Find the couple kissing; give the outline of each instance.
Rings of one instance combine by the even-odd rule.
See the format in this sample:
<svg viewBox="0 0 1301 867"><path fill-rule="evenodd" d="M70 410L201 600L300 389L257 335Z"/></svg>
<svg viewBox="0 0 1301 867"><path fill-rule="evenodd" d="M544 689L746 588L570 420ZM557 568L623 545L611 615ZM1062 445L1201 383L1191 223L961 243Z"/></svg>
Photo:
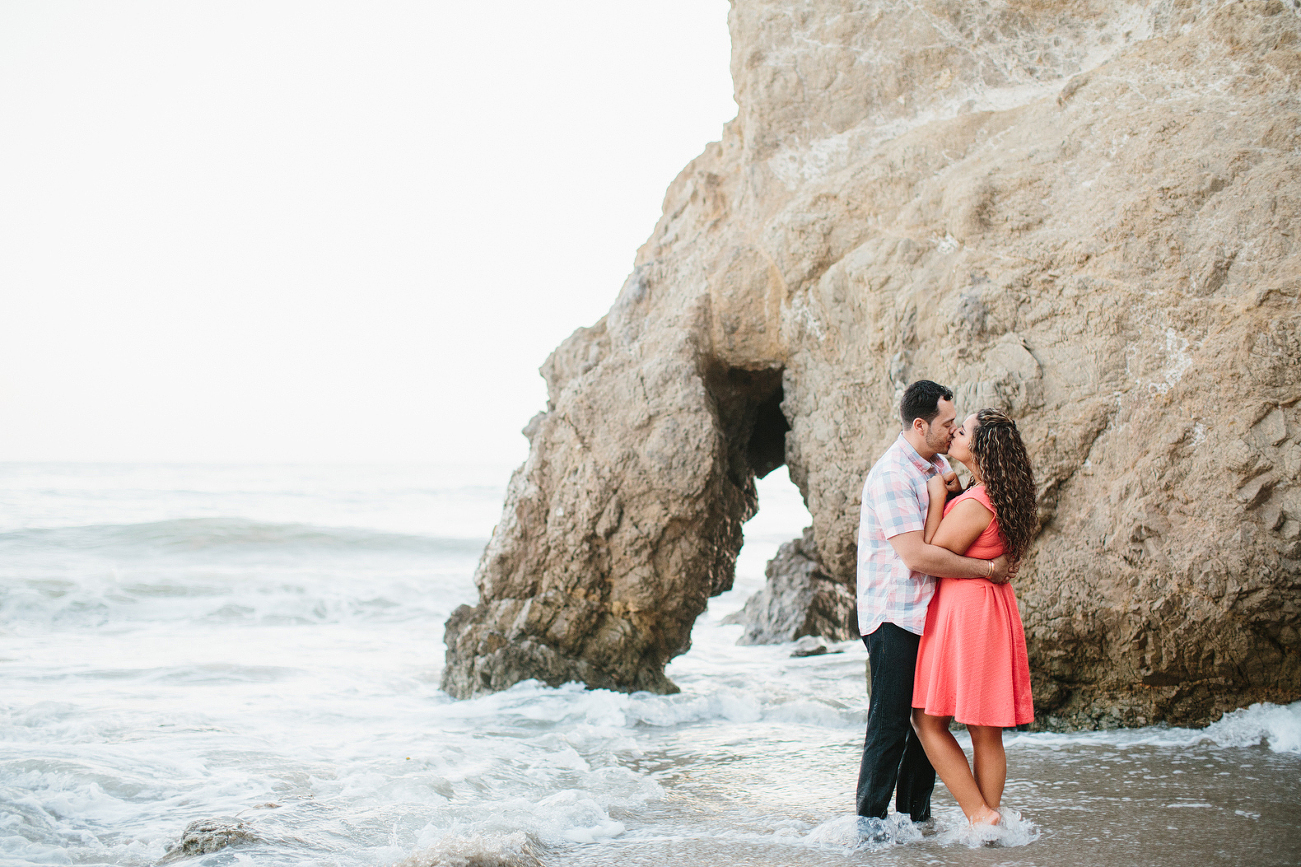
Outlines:
<svg viewBox="0 0 1301 867"><path fill-rule="evenodd" d="M930 819L930 802L937 772L971 824L996 824L1007 772L1001 731L1034 720L1024 629L1010 581L1036 530L1035 488L1029 459L1014 421L996 409L980 409L959 422L951 390L927 379L909 385L900 403L902 433L870 470L864 486L858 540L857 583L858 621L870 662L869 715L857 790L857 814L884 820L893 792L897 811L918 823ZM968 726L974 758L971 765L949 729L952 719ZM964 490L944 455L963 463L973 482Z"/></svg>

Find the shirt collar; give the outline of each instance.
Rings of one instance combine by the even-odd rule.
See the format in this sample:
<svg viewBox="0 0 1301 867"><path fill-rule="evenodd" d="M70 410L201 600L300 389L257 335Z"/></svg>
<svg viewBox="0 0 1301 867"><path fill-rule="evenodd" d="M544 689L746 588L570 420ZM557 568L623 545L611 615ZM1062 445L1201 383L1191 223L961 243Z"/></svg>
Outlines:
<svg viewBox="0 0 1301 867"><path fill-rule="evenodd" d="M940 471L939 456L929 462L922 457L900 432L897 439L902 446L901 450L907 460L922 474Z"/></svg>

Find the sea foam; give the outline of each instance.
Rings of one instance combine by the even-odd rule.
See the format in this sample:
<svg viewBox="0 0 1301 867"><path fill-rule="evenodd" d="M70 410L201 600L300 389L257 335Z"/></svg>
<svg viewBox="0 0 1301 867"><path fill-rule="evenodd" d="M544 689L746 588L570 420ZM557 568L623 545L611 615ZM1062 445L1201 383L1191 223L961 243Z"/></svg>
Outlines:
<svg viewBox="0 0 1301 867"><path fill-rule="evenodd" d="M1203 738L1225 747L1238 747L1253 746L1265 742L1274 753L1301 753L1301 701L1284 706L1267 703L1259 703L1226 714L1222 719L1203 730Z"/></svg>
<svg viewBox="0 0 1301 867"><path fill-rule="evenodd" d="M837 850L847 854L858 852L877 852L899 844L912 843L922 840L922 830L906 816L893 814L884 819L862 817L855 815L841 816L823 823L814 828L804 840L805 844L813 848Z"/></svg>
<svg viewBox="0 0 1301 867"><path fill-rule="evenodd" d="M396 867L541 867L542 862L538 855L546 850L536 839L522 832L512 834L464 837L448 836L432 846L405 859Z"/></svg>
<svg viewBox="0 0 1301 867"><path fill-rule="evenodd" d="M964 846L970 848L979 848L987 846L1010 848L1025 846L1039 839L1040 831L1035 823L1026 819L1016 810L1003 806L999 811L1001 818L999 825L971 825L959 808L936 811L936 843L947 846Z"/></svg>

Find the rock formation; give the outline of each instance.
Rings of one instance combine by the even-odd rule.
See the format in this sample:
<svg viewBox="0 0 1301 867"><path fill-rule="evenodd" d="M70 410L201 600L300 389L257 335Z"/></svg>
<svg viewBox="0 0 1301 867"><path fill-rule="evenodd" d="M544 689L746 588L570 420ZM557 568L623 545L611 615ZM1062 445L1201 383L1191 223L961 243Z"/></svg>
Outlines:
<svg viewBox="0 0 1301 867"><path fill-rule="evenodd" d="M809 506L821 569L850 589L863 474L899 430L894 408L903 385L922 376L955 386L960 412L997 404L1018 417L1038 471L1043 530L1017 581L1041 714L1073 725L1207 721L1229 706L1301 697L1298 595L1301 571L1301 20L1296 1L1104 0L975 4L952 0L734 0L729 18L738 116L668 188L663 215L606 318L568 338L544 364L549 406L529 424L530 456L512 477L502 518L476 572L481 601L448 621L444 689L463 697L531 677L622 689L672 690L662 666L689 646L690 627L710 596L729 587L744 520L757 508L753 479L785 461Z"/></svg>
<svg viewBox="0 0 1301 867"><path fill-rule="evenodd" d="M803 637L820 636L837 642L858 637L856 603L852 587L825 574L817 562L817 551L811 527L805 529L802 537L782 544L776 555L765 567L766 581L764 588L749 598L742 609L724 618L723 623L745 625L745 630L736 643L743 645L768 644L794 641Z"/></svg>

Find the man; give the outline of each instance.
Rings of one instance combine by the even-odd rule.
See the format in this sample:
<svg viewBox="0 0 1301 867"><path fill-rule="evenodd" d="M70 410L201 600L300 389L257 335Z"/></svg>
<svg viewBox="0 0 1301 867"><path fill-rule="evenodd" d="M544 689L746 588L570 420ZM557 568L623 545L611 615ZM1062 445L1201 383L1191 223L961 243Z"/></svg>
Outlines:
<svg viewBox="0 0 1301 867"><path fill-rule="evenodd" d="M918 646L938 574L958 578L986 578L999 584L1008 581L1008 563L1003 557L990 561L964 557L922 541L928 501L927 480L937 473L952 473L945 457L955 430L956 412L951 389L922 379L908 387L899 406L904 430L869 472L864 486L858 542L857 593L859 626L869 654L871 679L867 730L857 789L857 814L884 819L897 780L896 809L916 822L928 820L935 773L910 723L914 673Z"/></svg>

